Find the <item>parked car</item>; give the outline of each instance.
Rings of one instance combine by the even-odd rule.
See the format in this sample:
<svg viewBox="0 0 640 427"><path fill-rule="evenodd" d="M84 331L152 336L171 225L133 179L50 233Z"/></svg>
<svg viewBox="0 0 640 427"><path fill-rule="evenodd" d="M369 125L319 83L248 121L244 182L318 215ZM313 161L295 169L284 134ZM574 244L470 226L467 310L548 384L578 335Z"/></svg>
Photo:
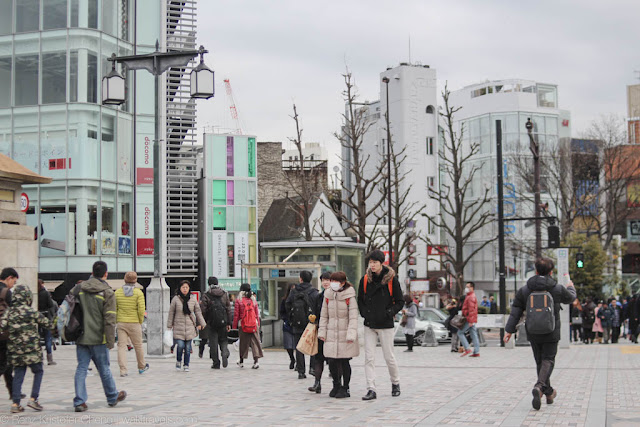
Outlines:
<svg viewBox="0 0 640 427"><path fill-rule="evenodd" d="M431 326L438 343L445 343L451 341L451 333L445 328L444 323L448 315L441 310L432 307L420 308L416 323L416 331L414 337L414 342L417 347L423 344L425 331ZM402 316L400 312L395 320L396 322L395 326L394 345L406 344L406 339L402 328L399 323Z"/></svg>

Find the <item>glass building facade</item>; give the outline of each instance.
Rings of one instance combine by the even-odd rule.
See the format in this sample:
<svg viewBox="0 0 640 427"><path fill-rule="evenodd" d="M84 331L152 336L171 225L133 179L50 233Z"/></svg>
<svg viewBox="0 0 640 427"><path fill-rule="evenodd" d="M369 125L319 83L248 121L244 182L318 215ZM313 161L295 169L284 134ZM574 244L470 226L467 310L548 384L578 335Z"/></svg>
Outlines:
<svg viewBox="0 0 640 427"><path fill-rule="evenodd" d="M204 177L206 200L206 218L205 223L206 245L205 254L206 276L216 276L224 289L234 291L239 289L243 273L241 267L241 263L254 263L258 262L257 233L257 184L256 161L256 138L247 136L204 134ZM251 283L256 289L257 279Z"/></svg>
<svg viewBox="0 0 640 427"><path fill-rule="evenodd" d="M89 272L93 262L99 259L106 260L112 272L135 269L152 272L153 256L134 258L136 211L135 177L136 141L154 133L154 104L152 75L127 72L127 101L119 107L101 105L101 78L112 69L108 58L114 53L119 56L153 52L163 26L161 2L137 2L133 0L0 0L0 151L37 173L53 178L52 184L25 186L30 202L27 217L28 224L36 228L39 244L41 273Z"/></svg>

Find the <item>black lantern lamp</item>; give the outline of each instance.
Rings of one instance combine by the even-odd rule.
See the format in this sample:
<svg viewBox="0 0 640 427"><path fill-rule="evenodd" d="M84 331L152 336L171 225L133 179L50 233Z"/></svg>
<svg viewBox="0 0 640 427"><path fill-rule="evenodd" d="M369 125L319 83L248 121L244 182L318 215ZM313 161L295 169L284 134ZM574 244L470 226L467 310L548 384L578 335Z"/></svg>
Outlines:
<svg viewBox="0 0 640 427"><path fill-rule="evenodd" d="M116 55L114 53L108 60L112 62L112 69L102 80L102 104L113 105L122 105L125 101L125 79L116 70Z"/></svg>
<svg viewBox="0 0 640 427"><path fill-rule="evenodd" d="M214 72L207 67L204 63L203 57L206 50L201 45L199 50L200 56L200 63L190 74L190 93L192 98L203 99L208 99L214 96Z"/></svg>

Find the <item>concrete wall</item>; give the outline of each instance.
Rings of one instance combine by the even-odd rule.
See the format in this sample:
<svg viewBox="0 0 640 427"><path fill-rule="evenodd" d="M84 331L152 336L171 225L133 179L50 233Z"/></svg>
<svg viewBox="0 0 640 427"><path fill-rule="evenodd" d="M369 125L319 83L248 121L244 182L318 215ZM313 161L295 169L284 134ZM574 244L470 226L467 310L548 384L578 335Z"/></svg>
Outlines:
<svg viewBox="0 0 640 427"><path fill-rule="evenodd" d="M0 189L13 191L15 196L13 202L5 201L0 201L0 249L0 268L11 267L15 268L20 276L16 284L28 286L34 294L33 306L37 307L38 250L37 241L34 240L34 228L26 225L26 214L20 211L20 196L22 192L22 186L18 183L4 180L0 180Z"/></svg>

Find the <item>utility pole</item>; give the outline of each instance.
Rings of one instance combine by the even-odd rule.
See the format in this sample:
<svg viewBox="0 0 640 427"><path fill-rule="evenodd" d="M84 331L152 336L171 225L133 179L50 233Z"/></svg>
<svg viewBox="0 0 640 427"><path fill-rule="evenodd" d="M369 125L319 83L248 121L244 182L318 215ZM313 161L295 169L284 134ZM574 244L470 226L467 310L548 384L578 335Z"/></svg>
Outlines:
<svg viewBox="0 0 640 427"><path fill-rule="evenodd" d="M533 156L534 162L534 189L535 217L535 255L537 259L541 257L542 244L541 241L541 209L540 186L540 148L538 143L533 136L533 132L534 125L529 117L525 126L527 130L530 141L530 150Z"/></svg>
<svg viewBox="0 0 640 427"><path fill-rule="evenodd" d="M496 120L496 151L497 155L498 203L498 227L499 261L499 285L500 313L506 316L506 284L505 269L506 271L505 252L504 225L504 208L503 204L504 200L503 191L503 173L504 169L502 151L502 135L501 120ZM503 340L504 336L504 326L500 330L500 344L502 347L505 345Z"/></svg>
<svg viewBox="0 0 640 427"><path fill-rule="evenodd" d="M387 76L381 80L386 84L386 116L387 138L387 155L388 189L387 193L388 201L388 225L389 247L389 265L391 268L394 264L393 263L392 226L392 218L391 185L391 154L390 150L391 146L390 118L389 113L389 84L390 80Z"/></svg>

